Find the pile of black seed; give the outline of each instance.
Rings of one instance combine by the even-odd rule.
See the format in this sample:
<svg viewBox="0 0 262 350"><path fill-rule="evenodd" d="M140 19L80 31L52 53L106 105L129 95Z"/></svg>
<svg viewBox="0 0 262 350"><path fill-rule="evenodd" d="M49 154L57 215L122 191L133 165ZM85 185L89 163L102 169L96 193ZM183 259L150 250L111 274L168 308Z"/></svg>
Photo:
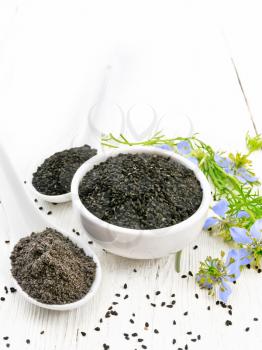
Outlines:
<svg viewBox="0 0 262 350"><path fill-rule="evenodd" d="M85 255L83 249L78 248L74 243L60 233L48 227L47 229L39 233L32 233L31 235L21 239L15 246L11 254L12 274L18 283L25 292L33 298L45 304L64 304L74 302L79 300L87 294L91 287L94 281L96 273L96 265L92 258Z"/></svg>
<svg viewBox="0 0 262 350"><path fill-rule="evenodd" d="M77 147L66 150L61 151L54 154L45 160L37 169L37 171L33 175L32 183L38 192L48 195L59 195L64 194L70 192L70 188L72 179L75 173L80 166L86 161L97 154L97 150L93 149L89 145L85 145L81 147Z"/></svg>
<svg viewBox="0 0 262 350"><path fill-rule="evenodd" d="M200 206L202 199L202 190L198 180L192 171L169 157L147 154L122 154L110 158L96 166L84 176L80 184L79 191L81 200L86 208L99 218L112 224L123 227L137 229L154 229L167 227L178 223L190 217Z"/></svg>

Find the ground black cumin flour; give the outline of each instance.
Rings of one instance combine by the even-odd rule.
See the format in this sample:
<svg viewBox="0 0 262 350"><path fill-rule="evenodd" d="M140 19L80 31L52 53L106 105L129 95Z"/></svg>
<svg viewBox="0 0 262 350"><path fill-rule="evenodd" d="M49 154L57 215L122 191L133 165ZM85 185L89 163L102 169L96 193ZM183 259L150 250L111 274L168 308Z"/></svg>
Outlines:
<svg viewBox="0 0 262 350"><path fill-rule="evenodd" d="M76 246L73 242L66 238L60 233L48 227L45 231L38 233L32 233L31 235L21 239L15 246L11 255L12 274L23 290L29 295L40 302L48 304L64 304L74 302L79 300L87 294L91 287L95 278L96 272L96 265L92 258L85 255L84 251Z"/></svg>
<svg viewBox="0 0 262 350"><path fill-rule="evenodd" d="M77 147L62 151L54 154L48 158L38 167L37 171L33 174L33 178L32 183L36 190L43 194L50 195L59 195L64 194L70 192L70 188L72 179L75 173L80 166L86 161L92 157L97 154L97 150L93 149L89 145L85 145L81 147Z"/></svg>
<svg viewBox="0 0 262 350"><path fill-rule="evenodd" d="M153 229L167 227L183 221L192 215L200 206L202 199L202 190L199 182L192 171L172 159L163 156L147 154L121 154L115 157L112 157L96 166L84 176L79 188L80 197L85 207L102 220L122 227L138 229Z"/></svg>

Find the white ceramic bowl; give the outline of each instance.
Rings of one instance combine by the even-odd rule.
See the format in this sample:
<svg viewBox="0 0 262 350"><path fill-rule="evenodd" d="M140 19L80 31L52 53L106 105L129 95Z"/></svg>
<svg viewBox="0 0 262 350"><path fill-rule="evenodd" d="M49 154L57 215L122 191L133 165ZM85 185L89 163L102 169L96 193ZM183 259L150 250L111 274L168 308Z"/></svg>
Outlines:
<svg viewBox="0 0 262 350"><path fill-rule="evenodd" d="M72 182L71 192L73 205L83 227L92 239L106 250L114 254L129 258L140 259L149 259L158 258L181 250L195 240L200 233L207 215L211 199L211 191L210 186L205 176L196 165L189 160L172 152L168 152L156 147L130 147L109 151L96 155L81 166L76 173ZM84 175L96 165L104 161L110 157L114 157L121 153L126 153L135 154L139 153L156 154L166 157L171 157L193 171L200 183L203 192L203 196L201 204L197 211L190 217L184 221L175 225L164 228L148 230L139 230L120 227L106 222L93 215L82 203L79 197L79 185Z"/></svg>

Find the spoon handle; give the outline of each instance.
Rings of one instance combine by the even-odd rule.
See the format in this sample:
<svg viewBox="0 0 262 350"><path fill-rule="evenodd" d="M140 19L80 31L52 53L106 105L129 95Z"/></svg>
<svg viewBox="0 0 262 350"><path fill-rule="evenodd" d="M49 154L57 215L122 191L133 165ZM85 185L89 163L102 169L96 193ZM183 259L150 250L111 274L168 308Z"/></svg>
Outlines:
<svg viewBox="0 0 262 350"><path fill-rule="evenodd" d="M3 146L0 143L0 192L1 204L7 217L7 221L8 225L10 238L15 240L21 238L21 237L30 233L34 230L44 229L47 225L46 221L41 217L30 198L26 192L21 181L17 175L11 162Z"/></svg>

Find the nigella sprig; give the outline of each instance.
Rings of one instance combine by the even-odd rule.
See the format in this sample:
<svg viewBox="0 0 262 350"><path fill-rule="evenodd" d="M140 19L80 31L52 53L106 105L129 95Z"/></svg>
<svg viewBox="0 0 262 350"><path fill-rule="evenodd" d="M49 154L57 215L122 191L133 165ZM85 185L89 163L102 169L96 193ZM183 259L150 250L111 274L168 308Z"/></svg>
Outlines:
<svg viewBox="0 0 262 350"><path fill-rule="evenodd" d="M249 149L249 154L250 154L256 151L262 150L262 135L257 135L254 137L250 137L249 133L247 133L246 138L246 144L248 151Z"/></svg>
<svg viewBox="0 0 262 350"><path fill-rule="evenodd" d="M226 259L224 259L225 253L221 252L220 258L213 258L209 256L202 262L200 262L200 267L198 272L196 275L196 280L199 285L201 289L205 289L208 290L209 295L216 295L222 302L226 303L229 297L232 292L231 283L235 282L240 275L241 267L250 263L249 254L246 249L242 248L243 249L231 249L228 253Z"/></svg>
<svg viewBox="0 0 262 350"><path fill-rule="evenodd" d="M231 215L229 212L229 202L225 199L221 199L212 207L213 215L207 218L203 227L204 230L208 230L211 233L221 237L226 241L231 241L232 239L230 228L240 224L243 227L249 225L250 216L245 210L241 210L235 215Z"/></svg>
<svg viewBox="0 0 262 350"><path fill-rule="evenodd" d="M234 227L230 228L230 233L232 238L241 248L246 250L250 258L251 266L255 268L261 264L262 252L262 219L260 219L255 221L255 222L250 228L250 230L240 227Z"/></svg>

